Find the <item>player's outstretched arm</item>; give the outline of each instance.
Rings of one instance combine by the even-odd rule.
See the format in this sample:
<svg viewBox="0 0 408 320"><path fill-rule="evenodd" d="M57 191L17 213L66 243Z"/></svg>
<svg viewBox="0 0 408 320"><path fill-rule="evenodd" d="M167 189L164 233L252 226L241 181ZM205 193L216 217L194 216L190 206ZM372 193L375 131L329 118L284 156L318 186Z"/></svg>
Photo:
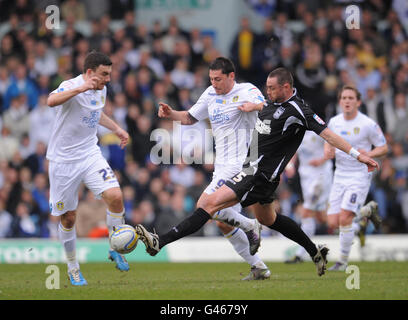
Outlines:
<svg viewBox="0 0 408 320"><path fill-rule="evenodd" d="M379 158L385 156L388 152L388 146L386 143L385 145L376 147L369 151L364 150L362 149L358 149L359 152L364 154L372 158Z"/></svg>
<svg viewBox="0 0 408 320"><path fill-rule="evenodd" d="M263 108L264 104L263 102L258 104L256 104L251 102L247 102L240 106L238 106L238 109L244 112L261 111Z"/></svg>
<svg viewBox="0 0 408 320"><path fill-rule="evenodd" d="M116 134L120 140L120 147L123 149L127 144L129 140L129 134L111 119L103 112L102 112L100 117L99 124L110 130Z"/></svg>
<svg viewBox="0 0 408 320"><path fill-rule="evenodd" d="M377 162L368 156L355 150L349 143L338 135L328 128L325 128L319 135L324 139L331 145L336 148L341 150L352 156L362 163L366 164L368 167L368 171L370 172L376 169L379 169L379 166Z"/></svg>
<svg viewBox="0 0 408 320"><path fill-rule="evenodd" d="M170 119L174 121L179 121L184 125L191 125L197 122L198 120L193 117L188 111L177 111L173 109L167 104L160 102L159 105L158 116L161 118L166 118Z"/></svg>
<svg viewBox="0 0 408 320"><path fill-rule="evenodd" d="M96 89L97 85L98 79L97 77L91 77L84 82L83 85L73 89L50 94L47 100L47 105L51 107L55 107L56 106L61 105L73 97L83 92L90 90Z"/></svg>

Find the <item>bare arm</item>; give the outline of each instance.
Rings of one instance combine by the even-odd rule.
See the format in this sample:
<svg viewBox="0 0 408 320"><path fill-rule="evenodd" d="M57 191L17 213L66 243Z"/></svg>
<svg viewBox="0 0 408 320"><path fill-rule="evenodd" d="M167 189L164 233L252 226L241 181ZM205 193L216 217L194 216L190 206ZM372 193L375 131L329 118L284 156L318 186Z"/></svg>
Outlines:
<svg viewBox="0 0 408 320"><path fill-rule="evenodd" d="M363 149L359 149L357 150L361 153L363 153L372 158L378 158L382 157L386 155L388 151L388 146L386 143L385 145L377 147L369 151L361 150Z"/></svg>
<svg viewBox="0 0 408 320"><path fill-rule="evenodd" d="M238 109L245 112L260 111L263 109L264 103L264 102L257 104L251 102L247 102L242 105L243 106L238 106Z"/></svg>
<svg viewBox="0 0 408 320"><path fill-rule="evenodd" d="M170 119L174 121L179 121L184 125L191 125L199 121L193 117L188 111L178 111L174 110L168 105L164 103L159 103L160 108L159 106L158 116L161 118L166 118Z"/></svg>
<svg viewBox="0 0 408 320"><path fill-rule="evenodd" d="M120 147L123 149L129 141L129 137L128 133L124 130L110 118L103 112L102 112L100 117L99 124L115 133L115 135L117 135L121 142L120 143Z"/></svg>
<svg viewBox="0 0 408 320"><path fill-rule="evenodd" d="M350 154L350 152L357 151L345 140L336 134L331 130L329 128L325 128L320 134L320 136L324 139L332 146L343 151L344 152L348 154ZM378 163L372 159L368 156L362 153L359 153L356 157L356 159L360 162L365 163L368 167L368 172L372 171L377 168L378 170L379 166Z"/></svg>
<svg viewBox="0 0 408 320"><path fill-rule="evenodd" d="M47 100L47 105L51 107L55 107L56 106L61 105L70 99L79 94L88 90L90 90L96 88L97 82L97 77L93 77L88 79L82 85L76 88L70 90L58 92L56 93L50 94Z"/></svg>

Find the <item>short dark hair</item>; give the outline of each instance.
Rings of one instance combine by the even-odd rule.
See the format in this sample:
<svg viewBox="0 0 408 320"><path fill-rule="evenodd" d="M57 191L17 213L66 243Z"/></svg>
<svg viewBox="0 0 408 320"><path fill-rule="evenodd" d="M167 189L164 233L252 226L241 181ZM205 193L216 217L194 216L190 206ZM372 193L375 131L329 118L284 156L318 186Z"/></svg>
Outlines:
<svg viewBox="0 0 408 320"><path fill-rule="evenodd" d="M339 92L338 97L339 101L343 92L343 91L347 90L351 90L355 92L357 100L360 101L361 99L361 94L357 88L355 86L351 85L344 85Z"/></svg>
<svg viewBox="0 0 408 320"><path fill-rule="evenodd" d="M290 86L293 87L294 83L293 77L291 73L288 69L281 67L280 67L276 69L269 73L268 78L271 78L276 77L279 85L284 85L285 83L289 83Z"/></svg>
<svg viewBox="0 0 408 320"><path fill-rule="evenodd" d="M112 65L112 61L110 59L106 54L100 52L94 51L90 51L92 52L88 53L85 59L84 64L83 71L85 74L87 70L90 69L94 71L101 65L108 66Z"/></svg>
<svg viewBox="0 0 408 320"><path fill-rule="evenodd" d="M223 74L230 74L231 72L235 72L235 67L233 63L230 59L223 57L219 57L210 63L209 68L211 70L221 70Z"/></svg>

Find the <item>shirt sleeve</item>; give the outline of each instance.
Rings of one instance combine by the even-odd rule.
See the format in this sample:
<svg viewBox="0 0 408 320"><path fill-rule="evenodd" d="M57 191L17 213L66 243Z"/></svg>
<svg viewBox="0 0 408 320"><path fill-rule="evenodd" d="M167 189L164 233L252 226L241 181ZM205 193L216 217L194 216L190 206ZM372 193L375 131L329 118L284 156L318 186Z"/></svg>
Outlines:
<svg viewBox="0 0 408 320"><path fill-rule="evenodd" d="M205 119L209 117L208 110L208 88L200 97L197 101L188 111L192 117L193 116L196 119L200 121Z"/></svg>
<svg viewBox="0 0 408 320"><path fill-rule="evenodd" d="M74 83L70 80L66 80L68 81L63 81L56 89L49 93L51 94L58 93L60 92L69 90L74 88Z"/></svg>
<svg viewBox="0 0 408 320"><path fill-rule="evenodd" d="M374 145L376 147L382 146L386 144L386 140L384 135L380 127L377 123L373 122L370 125L369 139L373 146Z"/></svg>
<svg viewBox="0 0 408 320"><path fill-rule="evenodd" d="M312 131L319 135L323 130L327 128L327 125L324 120L319 117L310 107L306 106L304 106L303 110L305 117L306 125L307 129Z"/></svg>
<svg viewBox="0 0 408 320"><path fill-rule="evenodd" d="M247 95L248 102L254 103L257 104L261 103L265 103L265 99L263 95L260 90L256 87L252 85L253 86L250 86L248 90Z"/></svg>

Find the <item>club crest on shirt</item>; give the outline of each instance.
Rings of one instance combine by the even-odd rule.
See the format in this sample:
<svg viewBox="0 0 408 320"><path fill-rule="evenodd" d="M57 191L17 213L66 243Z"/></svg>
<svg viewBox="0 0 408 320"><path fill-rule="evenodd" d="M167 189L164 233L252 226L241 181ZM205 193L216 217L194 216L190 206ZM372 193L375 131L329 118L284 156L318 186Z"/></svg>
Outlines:
<svg viewBox="0 0 408 320"><path fill-rule="evenodd" d="M353 130L354 134L357 135L359 134L360 130L360 128L359 127L355 127Z"/></svg>
<svg viewBox="0 0 408 320"><path fill-rule="evenodd" d="M284 113L285 109L285 108L281 106L274 112L273 117L275 119L279 119L280 116Z"/></svg>
<svg viewBox="0 0 408 320"><path fill-rule="evenodd" d="M233 103L234 101L234 103L238 101L239 97L240 96L234 96L232 100Z"/></svg>

